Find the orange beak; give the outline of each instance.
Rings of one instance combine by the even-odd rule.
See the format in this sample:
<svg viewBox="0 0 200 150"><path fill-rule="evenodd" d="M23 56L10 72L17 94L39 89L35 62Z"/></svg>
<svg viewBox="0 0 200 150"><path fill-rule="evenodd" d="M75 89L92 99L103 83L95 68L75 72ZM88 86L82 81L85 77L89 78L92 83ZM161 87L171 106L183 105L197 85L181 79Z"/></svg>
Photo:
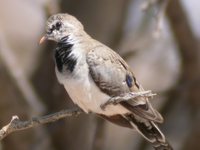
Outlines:
<svg viewBox="0 0 200 150"><path fill-rule="evenodd" d="M47 38L48 37L44 36L40 39L39 44L41 44L47 40Z"/></svg>

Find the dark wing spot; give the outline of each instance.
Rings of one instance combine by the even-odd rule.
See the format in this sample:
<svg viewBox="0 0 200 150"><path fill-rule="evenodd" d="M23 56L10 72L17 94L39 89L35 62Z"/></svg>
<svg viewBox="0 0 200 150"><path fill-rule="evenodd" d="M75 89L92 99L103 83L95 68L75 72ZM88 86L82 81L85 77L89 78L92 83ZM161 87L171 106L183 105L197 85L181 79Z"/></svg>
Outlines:
<svg viewBox="0 0 200 150"><path fill-rule="evenodd" d="M129 88L131 88L133 85L133 80L131 76L130 75L126 75L126 82Z"/></svg>

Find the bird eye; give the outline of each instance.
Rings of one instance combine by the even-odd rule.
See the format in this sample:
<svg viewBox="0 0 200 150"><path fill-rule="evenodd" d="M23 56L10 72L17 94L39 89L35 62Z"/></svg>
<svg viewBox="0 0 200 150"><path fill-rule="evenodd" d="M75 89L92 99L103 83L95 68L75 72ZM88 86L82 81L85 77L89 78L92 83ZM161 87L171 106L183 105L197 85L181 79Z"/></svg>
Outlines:
<svg viewBox="0 0 200 150"><path fill-rule="evenodd" d="M57 22L55 25L55 29L58 30L59 30L62 24L60 23L62 22Z"/></svg>
<svg viewBox="0 0 200 150"><path fill-rule="evenodd" d="M51 28L46 32L49 34L51 34L52 33L54 29L52 28Z"/></svg>
<svg viewBox="0 0 200 150"><path fill-rule="evenodd" d="M59 30L62 24L61 22L57 22L56 24L52 25L51 29L50 27L49 30L48 29L47 33L50 34L55 30Z"/></svg>

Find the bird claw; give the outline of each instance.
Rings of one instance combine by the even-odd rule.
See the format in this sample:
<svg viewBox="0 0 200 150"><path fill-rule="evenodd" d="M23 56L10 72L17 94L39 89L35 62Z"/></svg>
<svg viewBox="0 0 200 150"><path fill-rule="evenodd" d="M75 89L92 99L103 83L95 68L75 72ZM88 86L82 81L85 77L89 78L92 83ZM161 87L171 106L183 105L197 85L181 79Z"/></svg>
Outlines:
<svg viewBox="0 0 200 150"><path fill-rule="evenodd" d="M128 101L138 97L152 97L156 95L157 94L152 93L149 89L149 91L143 91L135 93L131 92L132 93L127 93L120 96L112 97L106 102L100 106L102 110L106 110L105 109L107 106L113 104L111 105L116 105L123 101Z"/></svg>

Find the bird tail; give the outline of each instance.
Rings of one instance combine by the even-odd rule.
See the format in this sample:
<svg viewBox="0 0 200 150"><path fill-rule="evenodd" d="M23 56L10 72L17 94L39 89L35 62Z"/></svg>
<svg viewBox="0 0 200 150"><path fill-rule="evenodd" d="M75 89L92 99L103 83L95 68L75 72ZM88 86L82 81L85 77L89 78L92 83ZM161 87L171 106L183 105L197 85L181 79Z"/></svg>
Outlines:
<svg viewBox="0 0 200 150"><path fill-rule="evenodd" d="M152 144L155 150L173 150L173 149L170 145L166 139L164 135L159 129L156 124L152 121L148 121L143 119L143 121L141 118L137 118L137 116L131 114L123 116L125 117L129 120L131 125L148 141Z"/></svg>

